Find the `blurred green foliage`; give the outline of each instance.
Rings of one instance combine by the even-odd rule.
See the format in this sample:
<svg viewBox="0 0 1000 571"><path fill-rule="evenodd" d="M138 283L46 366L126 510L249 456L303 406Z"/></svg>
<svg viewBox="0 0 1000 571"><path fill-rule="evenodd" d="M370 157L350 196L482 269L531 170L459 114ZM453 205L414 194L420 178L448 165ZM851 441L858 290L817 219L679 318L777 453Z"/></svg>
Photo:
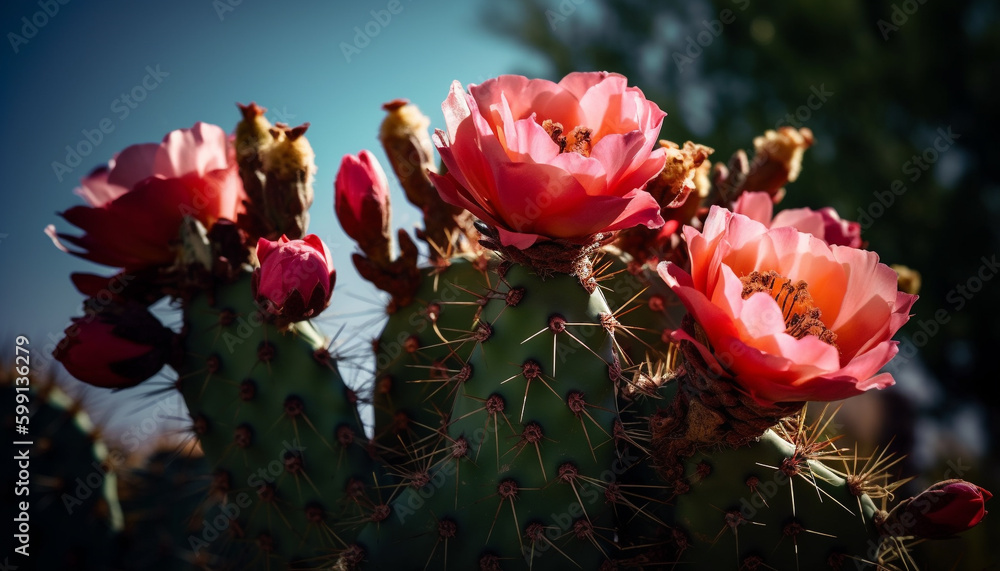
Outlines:
<svg viewBox="0 0 1000 571"><path fill-rule="evenodd" d="M931 417L947 417L971 400L985 407L987 420L1000 415L1000 404L986 395L997 378L995 359L1000 342L1000 202L1000 145L994 137L1000 122L1000 4L992 0L841 0L833 3L802 0L696 0L653 2L634 0L517 0L489 4L483 19L490 29L538 51L548 66L540 74L556 81L570 71L604 70L622 73L668 113L661 136L679 143L690 139L717 149L713 161L725 161L737 148L752 148L752 137L782 124L811 128L817 143L806 153L801 177L790 186L782 207L835 207L844 218L862 222L864 237L885 263L907 265L922 273L922 289L911 320L898 335L902 354L916 355L941 385L943 397L915 412ZM982 549L962 557L962 544L984 546L989 533L996 537L1000 526L989 522L958 544L959 568L983 569ZM996 459L1000 456L1000 423L989 422L989 450L978 483L997 491ZM895 422L915 425L911 416Z"/></svg>

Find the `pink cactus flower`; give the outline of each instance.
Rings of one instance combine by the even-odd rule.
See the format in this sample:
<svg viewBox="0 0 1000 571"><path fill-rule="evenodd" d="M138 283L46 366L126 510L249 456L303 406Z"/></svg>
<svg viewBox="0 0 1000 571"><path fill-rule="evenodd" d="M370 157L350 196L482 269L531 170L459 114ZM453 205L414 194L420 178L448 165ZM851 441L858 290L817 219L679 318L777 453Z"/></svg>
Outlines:
<svg viewBox="0 0 1000 571"><path fill-rule="evenodd" d="M378 161L368 150L363 150L357 155L346 155L342 158L341 165L335 180L335 212L346 234L359 243L364 251L368 251L368 247L388 244L390 237L390 214L388 181L385 173Z"/></svg>
<svg viewBox="0 0 1000 571"><path fill-rule="evenodd" d="M72 319L72 323L65 331L65 336L52 353L54 358L62 363L71 375L79 380L97 387L118 389L134 386L156 374L167 362L170 355L173 333L167 329L141 304L130 302L106 302L92 298L88 303L88 312L86 316Z"/></svg>
<svg viewBox="0 0 1000 571"><path fill-rule="evenodd" d="M897 291L897 274L870 251L833 245L790 227L768 228L759 222L716 206L712 207L701 232L689 226L683 229L691 262L691 274L666 261L658 266L659 274L677 294L704 333L704 343L678 329L673 336L693 342L718 375L731 376L744 391L762 404L804 401L834 401L894 384L891 374L877 372L899 351L891 336L907 321L916 296Z"/></svg>
<svg viewBox="0 0 1000 571"><path fill-rule="evenodd" d="M96 263L133 270L171 264L175 258L180 226L185 215L194 216L208 229L219 219L235 220L245 196L228 136L221 127L198 122L192 128L172 131L161 142L129 146L114 157L107 166L99 168L83 179L77 192L90 206L76 206L60 214L62 218L85 231L84 236L72 236L57 232L52 224L45 231L60 249ZM80 249L71 251L63 242Z"/></svg>
<svg viewBox="0 0 1000 571"><path fill-rule="evenodd" d="M252 278L252 289L255 299L271 313L291 321L300 321L319 314L328 306L335 283L336 273L329 250L318 236L311 234L301 239L290 240L284 235L276 241L270 241L264 238L259 239L256 252L260 267L254 270Z"/></svg>
<svg viewBox="0 0 1000 571"><path fill-rule="evenodd" d="M770 228L791 227L803 232L811 234L831 245L841 245L859 249L863 243L861 236L861 225L857 222L842 220L836 211L829 206L817 210L806 208L785 209L773 215L774 201L767 192L744 192L732 206L732 212L746 216L761 223Z"/></svg>
<svg viewBox="0 0 1000 571"><path fill-rule="evenodd" d="M456 81L442 106L448 133L438 130L433 138L448 172L444 175L430 174L443 200L463 208L498 230L501 245L524 249L540 240L555 239L584 242L592 235L642 225L655 229L663 223L656 200L641 188L660 172L665 162L665 149L654 149L665 113L620 75L604 72L570 73L558 83L512 75L501 76L470 87L467 94Z"/></svg>

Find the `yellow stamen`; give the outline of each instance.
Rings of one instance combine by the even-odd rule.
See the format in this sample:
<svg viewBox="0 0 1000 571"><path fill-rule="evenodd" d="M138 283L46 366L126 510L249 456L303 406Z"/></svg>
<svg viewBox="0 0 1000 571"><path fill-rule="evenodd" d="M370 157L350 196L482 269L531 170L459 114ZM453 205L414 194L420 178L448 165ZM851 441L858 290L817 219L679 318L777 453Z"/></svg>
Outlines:
<svg viewBox="0 0 1000 571"><path fill-rule="evenodd" d="M763 273L754 271L740 279L743 285L741 295L744 300L758 292L766 292L773 297L780 307L786 328L785 332L797 339L812 335L831 345L836 346L836 333L828 329L821 319L821 311L815 306L808 289L808 284L801 280L796 283L774 271Z"/></svg>

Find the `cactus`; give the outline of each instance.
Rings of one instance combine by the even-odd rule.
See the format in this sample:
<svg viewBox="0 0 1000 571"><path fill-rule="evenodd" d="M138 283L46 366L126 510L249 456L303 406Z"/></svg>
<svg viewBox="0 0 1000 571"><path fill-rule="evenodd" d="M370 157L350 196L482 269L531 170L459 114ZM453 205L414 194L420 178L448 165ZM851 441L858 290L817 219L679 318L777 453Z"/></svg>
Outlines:
<svg viewBox="0 0 1000 571"><path fill-rule="evenodd" d="M474 325L479 308L479 293L485 290L487 275L471 260L457 257L445 267L425 270L414 301L392 313L374 345L376 369L371 399L374 409L374 442L378 444L386 461L397 465L411 458L409 454L421 448L433 449L441 428L446 425L462 380L468 377L464 356L475 342L467 333Z"/></svg>
<svg viewBox="0 0 1000 571"><path fill-rule="evenodd" d="M194 566L206 566L210 560L208 551L198 554L191 550L189 537L200 532L202 522L211 520L221 514L216 505L207 505L205 491L210 482L210 467L203 455L194 451L178 450L175 443L163 443L142 459L140 465L121 473L119 479L119 496L126 522L119 541L121 548L120 569L150 569L164 571L189 569Z"/></svg>
<svg viewBox="0 0 1000 571"><path fill-rule="evenodd" d="M769 430L756 442L748 446L695 456L687 462L685 478L690 488L677 495L674 507L678 562L695 561L714 569L774 568L779 569L851 569L856 562L864 567L871 546L879 542L873 519L877 508L867 495L856 497L847 482L814 457L817 451L806 442L793 443Z"/></svg>
<svg viewBox="0 0 1000 571"><path fill-rule="evenodd" d="M138 515L155 513L135 486L129 493L131 542L173 546L173 559L220 569L659 569L671 567L807 569L874 565L890 569L908 530L901 522L918 508L915 500L888 512L893 489L884 461L862 475L835 471L849 457L822 434L829 422L805 423L803 401L826 400L864 384L884 386L863 364L839 370L826 360L824 373L780 385L789 369L764 349L748 370L733 366L732 341L777 323L730 323L719 306L774 300L784 321L778 348L803 347L821 356L843 347L853 355L889 340L840 340L820 317L831 308L813 300L807 285L773 271L711 271L726 278L725 291L698 305L708 270L694 266L720 228L721 209L699 210L699 203L729 205L755 175L741 151L708 178L710 148L692 144L637 145L658 131L659 110L633 91L622 91L608 106L630 97L642 128L625 121L604 121L599 129L626 129L603 141L596 125L573 125L542 116L528 130L485 132L509 117L500 112L464 124L476 106L455 86L445 107L450 131L434 136L444 166L431 170L423 116L410 103L390 102L382 142L407 195L423 213L428 266L418 266L418 247L404 230L392 243L386 176L371 154L345 157L336 184L336 216L361 249L351 257L360 275L388 294L385 325L373 343L374 366L357 392L345 385L327 339L309 320L329 305L335 275L326 245L306 231L314 165L304 127L268 129L261 107L245 105L237 134L232 183L245 188L231 219L193 210L170 243L184 248L139 259L143 271L158 275L141 300L125 294L100 309L106 317L96 333L145 358L141 372L110 356L117 386L132 386L160 362L171 365L204 456L205 500L168 496L195 515L180 518L176 510L147 520ZM172 297L184 314L182 331L137 336L135 324L148 322L149 289ZM799 152L762 156L769 202L798 168ZM547 163L521 162L525 150L498 152L492 146L538 136L530 152L579 153ZM973 509L990 495L979 488L956 484L927 493L960 495ZM899 294L879 335L902 324L912 298ZM612 90L621 77L583 73L567 82L575 90L604 80ZM798 148L812 138L785 131L768 135ZM961 526L940 518L922 526L939 534ZM688 251L677 234L652 228L665 220L684 229ZM830 383L800 399L800 384ZM159 494L180 494L192 481L183 480ZM372 407L373 426L364 426L362 406ZM147 472L146 490L166 483ZM656 193L640 189L658 172ZM771 258L750 252L736 262ZM88 256L107 247L92 239ZM616 234L633 222L648 228ZM617 154L606 147L633 140Z"/></svg>
<svg viewBox="0 0 1000 571"><path fill-rule="evenodd" d="M28 501L27 522L30 528L23 543L18 540L20 510L12 510L13 523L9 535L11 549L26 544L28 557L20 561L30 561L40 569L114 569L116 537L122 526L122 513L117 496L115 471L100 429L90 419L81 402L74 399L56 385L53 379L32 379L29 392L16 392L13 366L4 365L0 377L0 389L4 402L15 404L15 394L27 395L30 411L29 433L24 438L6 438L5 455L14 467L6 472L5 486L13 507L24 501ZM4 413L3 422L12 435L15 422L15 406L10 406ZM10 553L11 564L18 564L19 554ZM14 440L34 442L30 446L14 444ZM25 457L27 465L19 466L18 457ZM18 475L21 468L28 477L23 479Z"/></svg>
<svg viewBox="0 0 1000 571"><path fill-rule="evenodd" d="M364 490L373 485L374 468L371 463L354 393L343 383L325 338L304 321L282 332L263 315L251 298L248 276L195 297L185 304L185 359L178 367L178 386L189 408L193 428L212 467L210 494L231 521L204 520L200 531L191 541L192 549L228 550L230 542L236 545L240 564L265 567L280 562L316 562L345 546L352 529L372 514Z"/></svg>
<svg viewBox="0 0 1000 571"><path fill-rule="evenodd" d="M469 373L458 389L439 462L429 470L417 470L404 484L410 487L397 496L395 525L380 524L359 544L376 568L398 568L416 548L407 545L412 541L430 548L446 535L454 539L433 552L427 564L435 568L447 562L457 568L475 568L486 557L523 561L538 569L558 569L575 563L589 569L608 559L612 543L613 515L603 500L603 488L617 453L611 436L617 416L614 393L620 370L607 324L610 312L600 293L588 294L567 275L543 281L520 266L502 267L491 275L493 287L480 294L484 302L474 326L462 336L468 340L460 354ZM422 516L403 517L415 497L430 495ZM409 532L402 536L391 531L404 525ZM433 482L443 482L443 488L435 490Z"/></svg>

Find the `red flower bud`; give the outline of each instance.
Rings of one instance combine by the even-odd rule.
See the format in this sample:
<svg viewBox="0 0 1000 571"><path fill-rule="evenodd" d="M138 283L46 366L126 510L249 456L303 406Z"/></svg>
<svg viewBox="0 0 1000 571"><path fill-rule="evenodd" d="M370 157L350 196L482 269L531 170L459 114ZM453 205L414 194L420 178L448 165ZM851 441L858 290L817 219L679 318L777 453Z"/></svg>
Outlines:
<svg viewBox="0 0 1000 571"><path fill-rule="evenodd" d="M61 362L72 376L84 382L98 387L119 389L134 386L153 376L166 364L171 353L173 333L162 325L140 302L107 302L93 298L85 303L87 315L73 319L71 325L65 331L65 337L53 351L54 358Z"/></svg>
<svg viewBox="0 0 1000 571"><path fill-rule="evenodd" d="M958 479L950 479L935 484L916 496L904 500L891 511L882 525L883 531L891 535L902 536L913 536L926 539L943 539L965 531L977 525L986 514L985 502L993 496L990 492L972 483Z"/></svg>
<svg viewBox="0 0 1000 571"><path fill-rule="evenodd" d="M375 157L368 150L362 150L357 156L348 154L343 157L335 182L335 212L346 234L355 240L366 255L375 262L388 263L391 256L390 212L388 181L384 171Z"/></svg>
<svg viewBox="0 0 1000 571"><path fill-rule="evenodd" d="M252 279L252 289L255 299L271 313L291 321L300 321L318 314L328 306L335 282L336 274L329 250L318 236L311 234L302 239L290 240L284 235L277 241L270 241L264 238L259 239L256 252L260 265L254 272Z"/></svg>

